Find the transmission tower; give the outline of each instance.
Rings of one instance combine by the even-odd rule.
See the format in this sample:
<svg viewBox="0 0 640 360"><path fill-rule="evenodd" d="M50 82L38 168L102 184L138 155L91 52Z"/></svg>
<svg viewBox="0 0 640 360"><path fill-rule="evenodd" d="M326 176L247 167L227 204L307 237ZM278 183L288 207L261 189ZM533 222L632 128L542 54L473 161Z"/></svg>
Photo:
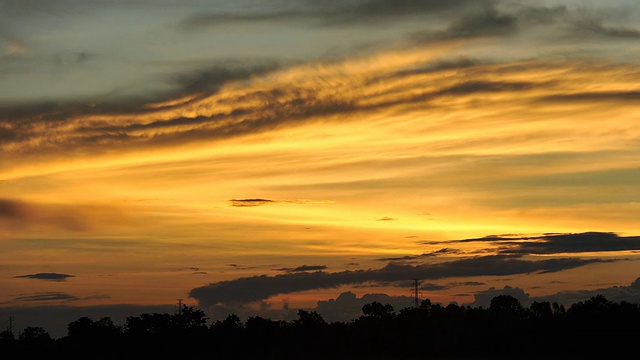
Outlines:
<svg viewBox="0 0 640 360"><path fill-rule="evenodd" d="M9 334L13 335L13 317L11 316L9 316L8 324L8 328L7 329Z"/></svg>
<svg viewBox="0 0 640 360"><path fill-rule="evenodd" d="M178 309L178 315L181 315L182 313L182 299L177 299L178 301L178 305L177 303Z"/></svg>
<svg viewBox="0 0 640 360"><path fill-rule="evenodd" d="M413 287L412 290L412 295L414 298L414 305L417 309L419 306L420 302L419 298L421 294L419 291L419 279L415 278L417 279L413 279L414 281Z"/></svg>

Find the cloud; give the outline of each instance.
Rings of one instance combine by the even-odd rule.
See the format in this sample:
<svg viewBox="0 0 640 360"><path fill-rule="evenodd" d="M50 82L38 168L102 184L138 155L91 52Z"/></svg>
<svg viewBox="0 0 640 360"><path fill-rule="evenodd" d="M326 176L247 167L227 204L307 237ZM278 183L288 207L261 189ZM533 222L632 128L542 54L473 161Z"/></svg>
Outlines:
<svg viewBox="0 0 640 360"><path fill-rule="evenodd" d="M453 282L442 285L433 283L420 283L420 290L433 291L440 291L461 286L477 286L484 285L484 282L470 281L466 281L464 282Z"/></svg>
<svg viewBox="0 0 640 360"><path fill-rule="evenodd" d="M514 16L501 14L495 9L492 8L481 14L463 17L455 22L444 32L440 34L441 37L448 38L463 38L485 36L505 35L513 33L516 28L517 20Z"/></svg>
<svg viewBox="0 0 640 360"><path fill-rule="evenodd" d="M452 22L446 30L436 31L423 31L410 34L410 38L419 43L428 43L446 40L465 39L499 36L513 35L517 29L518 19L516 16L508 14L502 14L492 6L484 6L484 8L469 15L464 16Z"/></svg>
<svg viewBox="0 0 640 360"><path fill-rule="evenodd" d="M533 261L504 256L486 256L425 265L419 265L415 266L391 263L380 269L372 269L329 273L324 271L291 273L269 276L265 275L246 277L233 280L222 281L195 288L190 291L190 296L196 299L201 306L208 307L219 304L248 303L264 300L276 295L319 289L334 288L343 285L352 285L368 282L405 281L409 279L438 279L452 277L493 276L502 276L515 274L555 272L579 267L594 263L609 262L614 260L562 258Z"/></svg>
<svg viewBox="0 0 640 360"><path fill-rule="evenodd" d="M389 304L397 311L413 305L414 298L405 296L392 296L380 293L369 294L365 294L360 297L350 291L339 294L335 299L323 300L318 301L314 310L318 312L327 322L346 321L362 316L362 307L367 304L377 301L383 304Z"/></svg>
<svg viewBox="0 0 640 360"><path fill-rule="evenodd" d="M23 295L17 296L14 300L26 302L34 302L57 301L74 301L80 299L72 295L67 294L58 292L38 292L36 293L27 295Z"/></svg>
<svg viewBox="0 0 640 360"><path fill-rule="evenodd" d="M285 268L273 269L279 271L284 271L290 273L303 272L314 271L323 270L327 269L327 266L321 265L304 265L294 268Z"/></svg>
<svg viewBox="0 0 640 360"><path fill-rule="evenodd" d="M619 302L625 301L632 303L640 303L640 278L638 278L628 286L615 286L590 290L563 291L553 294L541 296L532 296L520 288L516 287L506 286L501 289L492 288L478 292L474 296L474 301L465 305L476 307L481 306L487 308L490 304L492 298L500 295L511 295L518 299L523 306L528 307L534 302L538 302L547 301L551 303L556 302L567 307L578 302L587 300L592 297L602 295L610 301Z"/></svg>
<svg viewBox="0 0 640 360"><path fill-rule="evenodd" d="M528 61L505 63L480 61L454 54L451 43L415 47L410 50L395 49L355 58L328 62L310 62L289 67L273 69L239 65L237 69L223 66L184 74L171 98L149 101L136 100L110 103L106 102L51 103L0 106L0 159L13 167L25 166L19 159L29 155L30 162L95 156L202 143L209 145L215 141L315 123L341 123L360 119L372 113L404 114L408 111L445 110L457 100L456 107L474 100L489 107L492 101L517 103L542 101L571 102L583 100L632 100L638 97L632 85L636 70L612 64L604 66L584 63ZM601 92L604 86L589 86L589 80L594 78L615 82L618 89L626 82L626 91ZM578 85L570 78L555 75L532 76L537 70L553 74L573 73L587 76ZM626 70L630 76L623 78L618 74ZM571 93L576 88L594 90ZM205 74L202 84L198 81L200 74Z"/></svg>
<svg viewBox="0 0 640 360"><path fill-rule="evenodd" d="M450 255L461 254L462 252L461 250L449 248L444 248L431 252L424 253L419 255L410 255L399 257L391 257L375 259L378 261L407 261L416 260L422 258L430 258L442 255Z"/></svg>
<svg viewBox="0 0 640 360"><path fill-rule="evenodd" d="M343 1L311 2L302 3L298 2L280 3L277 7L260 9L259 11L225 12L207 12L195 14L185 18L180 25L187 30L216 27L228 25L252 23L273 23L287 24L296 23L307 26L374 26L382 22L400 21L409 18L418 19L425 16L435 16L447 12L452 12L464 8L469 11L488 6L491 2L487 0L451 0L447 1L431 0L398 0L390 2L385 0L347 0Z"/></svg>
<svg viewBox="0 0 640 360"><path fill-rule="evenodd" d="M547 102L563 102L567 103L576 102L592 102L596 101L601 102L605 101L608 102L637 102L640 98L640 91L636 90L628 90L626 91L604 91L584 92L580 92L561 94L555 94L541 97L536 101Z"/></svg>
<svg viewBox="0 0 640 360"><path fill-rule="evenodd" d="M378 218L377 221L394 221L398 220L397 218L387 217L381 217L383 218Z"/></svg>
<svg viewBox="0 0 640 360"><path fill-rule="evenodd" d="M334 201L328 200L313 200L307 199L285 200L274 200L259 198L250 198L246 199L231 199L229 202L231 206L236 207L252 207L268 205L275 204L287 204L302 205L325 204L329 204L334 203Z"/></svg>
<svg viewBox="0 0 640 360"><path fill-rule="evenodd" d="M637 304L640 303L640 278L638 278L628 286L614 286L606 288L601 288L590 290L586 290L562 291L555 294L548 295L532 298L532 301L542 301L557 302L566 306L577 302L586 300L597 295L604 295L609 301L619 302L624 301Z"/></svg>
<svg viewBox="0 0 640 360"><path fill-rule="evenodd" d="M589 19L584 19L575 23L577 30L594 34L610 38L629 39L640 39L640 30L631 27L615 26L605 26L602 20L591 18Z"/></svg>
<svg viewBox="0 0 640 360"><path fill-rule="evenodd" d="M275 202L273 200L258 198L252 198L248 199L234 199L230 200L230 202L231 206L238 207L249 207L262 206L270 204Z"/></svg>
<svg viewBox="0 0 640 360"><path fill-rule="evenodd" d="M531 6L527 4L521 7L515 12L515 16L517 17L519 22L526 22L535 24L548 25L556 23L561 19L567 16L568 12L569 12L566 6L562 5L551 7L545 7Z"/></svg>
<svg viewBox="0 0 640 360"><path fill-rule="evenodd" d="M35 273L37 274L33 274L14 276L14 278L25 278L42 280L59 282L64 281L68 278L71 277L75 277L75 275L64 274L60 273Z"/></svg>
<svg viewBox="0 0 640 360"><path fill-rule="evenodd" d="M20 227L58 229L77 231L86 231L93 228L101 223L102 218L108 217L114 221L109 225L113 226L117 224L116 220L121 220L126 223L125 217L119 209L107 205L77 204L43 203L27 202L20 200L8 198L0 198L0 227L12 228L12 229Z"/></svg>
<svg viewBox="0 0 640 360"><path fill-rule="evenodd" d="M635 251L640 251L640 236L621 236L615 233L595 232L586 232L584 233L550 234L538 235L493 235L481 238L447 241L437 243L491 243L495 245L498 253L503 254L515 254L519 255L532 254L543 255L569 253L600 252ZM431 242L423 242L426 244L434 244Z"/></svg>

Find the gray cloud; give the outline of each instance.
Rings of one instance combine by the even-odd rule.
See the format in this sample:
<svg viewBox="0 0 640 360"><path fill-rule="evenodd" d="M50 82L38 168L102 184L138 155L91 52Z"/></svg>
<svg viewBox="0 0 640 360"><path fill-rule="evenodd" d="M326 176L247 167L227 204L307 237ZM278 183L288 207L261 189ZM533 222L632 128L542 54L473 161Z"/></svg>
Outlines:
<svg viewBox="0 0 640 360"><path fill-rule="evenodd" d="M575 23L575 25L578 31L585 32L610 38L635 39L640 39L640 30L634 28L619 26L605 26L602 20L595 19L591 18L592 19L584 19Z"/></svg>
<svg viewBox="0 0 640 360"><path fill-rule="evenodd" d="M549 25L555 23L568 14L568 10L566 6L544 7L531 6L527 5L514 12L520 22L527 22L535 24Z"/></svg>
<svg viewBox="0 0 640 360"><path fill-rule="evenodd" d="M378 0L347 0L343 1L301 2L280 2L277 7L262 9L258 12L219 12L199 13L188 17L180 23L185 29L194 29L206 27L214 27L242 23L257 23L272 22L286 23L297 22L304 25L326 26L365 25L371 26L387 21L397 21L409 18L415 18L455 11L465 8L470 11L489 6L490 0L451 0L447 1L433 0L398 0L394 1Z"/></svg>
<svg viewBox="0 0 640 360"><path fill-rule="evenodd" d="M333 201L327 200L321 200L319 201L306 199L286 200L273 200L261 198L249 198L245 199L231 199L229 202L230 206L237 207L252 207L268 205L273 204L284 204L305 205L322 204L333 203Z"/></svg>
<svg viewBox="0 0 640 360"><path fill-rule="evenodd" d="M442 285L431 283L422 283L419 288L420 290L435 291L439 291L444 290L449 288L450 287L446 285Z"/></svg>
<svg viewBox="0 0 640 360"><path fill-rule="evenodd" d="M538 101L561 102L581 102L604 101L613 101L617 102L622 101L630 101L637 102L640 98L640 91L628 90L630 91L606 91L586 92L582 92L567 94L556 94L542 97L538 99Z"/></svg>
<svg viewBox="0 0 640 360"><path fill-rule="evenodd" d="M439 256L439 255L458 254L462 253L462 251L456 249L448 248L444 248L431 252L425 253L418 255L410 255L398 257L390 257L377 259L377 261L407 261L416 260L422 258L429 258Z"/></svg>
<svg viewBox="0 0 640 360"><path fill-rule="evenodd" d="M26 295L21 295L14 298L18 301L31 302L57 301L74 301L80 299L72 295L67 294L58 292L37 292L37 293Z"/></svg>
<svg viewBox="0 0 640 360"><path fill-rule="evenodd" d="M334 299L324 300L319 300L314 310L318 312L324 319L330 322L339 321L344 321L357 318L362 315L362 307L366 304L376 301L385 304L390 304L396 312L404 308L412 306L414 298L406 296L392 296L385 294L365 294L361 297L357 297L357 295L351 292L343 292Z"/></svg>
<svg viewBox="0 0 640 360"><path fill-rule="evenodd" d="M442 285L433 283L420 283L420 290L433 291L440 291L461 286L475 286L486 285L482 282L472 281L466 281L464 282L453 282Z"/></svg>
<svg viewBox="0 0 640 360"><path fill-rule="evenodd" d="M323 270L327 269L327 266L321 265L304 265L293 268L285 268L273 269L279 271L284 271L290 273L302 272L313 271Z"/></svg>
<svg viewBox="0 0 640 360"><path fill-rule="evenodd" d="M409 35L413 40L420 43L425 42L427 43L436 41L458 39L466 39L491 36L504 36L514 34L517 29L518 19L516 16L509 14L503 14L491 6L485 6L484 9L462 17L452 22L448 28L439 32L429 31L416 32Z"/></svg>
<svg viewBox="0 0 640 360"><path fill-rule="evenodd" d="M578 302L586 300L594 296L601 295L605 296L608 300L616 302L626 301L632 303L640 303L640 278L638 278L628 286L615 286L590 290L563 291L553 294L542 296L531 296L522 289L516 287L506 286L501 289L492 288L478 292L474 296L474 301L465 305L476 307L481 306L485 308L489 306L491 299L496 296L503 295L511 295L518 299L522 305L528 307L535 301L540 302L545 301L558 303L568 307Z"/></svg>
<svg viewBox="0 0 640 360"><path fill-rule="evenodd" d="M504 295L509 295L515 297L523 306L527 306L531 303L531 299L529 294L522 289L518 288L514 288L510 286L505 286L501 289L497 289L493 287L486 290L480 291L474 294L474 301L465 305L473 307L479 307L488 308L492 299L497 296Z"/></svg>
<svg viewBox="0 0 640 360"><path fill-rule="evenodd" d="M520 255L529 254L583 253L588 252L640 251L640 236L620 236L614 233L594 232L588 232L584 233L554 234L546 234L538 236L516 235L511 234L507 235L493 235L482 238L467 239L439 242L437 243L492 243L497 247L497 251L502 254L516 254ZM423 242L426 244L433 244L433 242Z"/></svg>
<svg viewBox="0 0 640 360"><path fill-rule="evenodd" d="M210 94L214 93L223 85L229 82L236 81L240 81L255 76L267 73L278 69L281 65L276 62L268 61L263 62L261 61L256 64L247 61L233 60L220 64L216 64L189 72L181 72L167 76L168 82L175 85L178 89L175 95L180 96L198 94ZM171 94L165 97L172 98Z"/></svg>
<svg viewBox="0 0 640 360"><path fill-rule="evenodd" d="M25 278L41 280L60 282L65 280L70 277L76 277L73 275L58 273L37 273L35 274L30 274L26 275L14 276L14 278Z"/></svg>
<svg viewBox="0 0 640 360"><path fill-rule="evenodd" d="M483 36L506 35L514 32L517 24L517 18L511 15L501 14L496 10L492 8L481 14L464 17L453 23L450 28L440 35L445 38L463 38Z"/></svg>
<svg viewBox="0 0 640 360"><path fill-rule="evenodd" d="M244 303L249 303L263 300L275 295L311 290L332 288L343 285L390 281L405 281L409 279L437 279L451 277L490 276L499 276L528 273L543 273L554 272L612 260L563 258L532 261L504 256L486 256L440 263L414 266L391 263L384 267L379 269L360 270L329 273L323 271L292 273L270 276L264 275L217 282L190 290L190 296L198 300L201 306L209 307L217 304Z"/></svg>

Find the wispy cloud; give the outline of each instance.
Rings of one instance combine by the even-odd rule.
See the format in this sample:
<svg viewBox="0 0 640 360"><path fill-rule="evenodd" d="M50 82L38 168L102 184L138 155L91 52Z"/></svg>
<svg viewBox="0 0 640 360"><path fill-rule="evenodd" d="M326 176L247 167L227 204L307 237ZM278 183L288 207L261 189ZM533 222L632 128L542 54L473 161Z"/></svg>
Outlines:
<svg viewBox="0 0 640 360"><path fill-rule="evenodd" d="M59 282L64 281L71 277L75 277L75 275L64 274L60 273L37 273L35 274L30 274L24 275L14 276L14 278L26 278L33 279L50 281Z"/></svg>
<svg viewBox="0 0 640 360"><path fill-rule="evenodd" d="M588 19L579 20L575 25L578 31L589 32L593 34L611 38L634 39L640 39L640 30L632 27L618 26L606 26L603 20L592 18Z"/></svg>
<svg viewBox="0 0 640 360"><path fill-rule="evenodd" d="M273 200L258 198L252 198L248 199L234 199L230 200L230 202L231 206L238 207L249 207L262 206L270 204L275 202Z"/></svg>
<svg viewBox="0 0 640 360"><path fill-rule="evenodd" d="M279 271L283 271L289 273L305 272L310 271L318 271L327 269L327 266L323 265L304 265L293 268L285 268L273 269Z"/></svg>
<svg viewBox="0 0 640 360"><path fill-rule="evenodd" d="M61 301L75 301L80 299L75 296L64 293L56 292L40 292L32 294L26 295L21 295L14 298L18 301L33 302Z"/></svg>
<svg viewBox="0 0 640 360"><path fill-rule="evenodd" d="M273 200L261 198L249 198L245 199L231 199L229 202L230 206L237 207L253 207L269 205L274 204L285 204L302 205L325 204L329 204L334 203L334 201L328 200L313 200L307 199L285 200Z"/></svg>
<svg viewBox="0 0 640 360"><path fill-rule="evenodd" d="M0 229L4 227L9 228L23 227L36 228L48 228L61 229L75 231L86 231L102 224L103 217L108 217L114 220L118 220L126 222L126 216L114 206L98 204L77 204L55 203L41 203L26 201L10 198L0 198ZM114 226L117 221L113 221Z"/></svg>
<svg viewBox="0 0 640 360"><path fill-rule="evenodd" d="M280 6L271 8L267 7L249 11L205 12L192 15L183 20L180 24L186 29L211 28L239 24L273 23L288 24L295 23L305 26L341 27L348 26L369 26L381 22L395 22L410 18L417 19L421 16L429 16L433 17L443 13L453 12L464 7L478 9L489 6L490 2L486 0L451 0L446 2L430 0L419 1L413 0L401 0L390 2L382 0L347 0L347 1L319 3L308 2L304 3L288 2L282 2Z"/></svg>

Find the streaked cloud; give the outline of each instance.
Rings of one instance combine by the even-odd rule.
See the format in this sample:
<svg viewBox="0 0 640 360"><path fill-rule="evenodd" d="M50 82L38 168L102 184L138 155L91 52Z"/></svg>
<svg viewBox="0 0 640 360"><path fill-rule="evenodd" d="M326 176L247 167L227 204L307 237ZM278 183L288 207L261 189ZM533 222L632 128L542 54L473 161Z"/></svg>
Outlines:
<svg viewBox="0 0 640 360"><path fill-rule="evenodd" d="M629 27L623 26L606 26L602 20L598 20L594 18L586 19L577 22L576 25L577 29L584 31L590 32L597 35L614 38L640 39L640 30L636 28Z"/></svg>
<svg viewBox="0 0 640 360"><path fill-rule="evenodd" d="M327 266L323 265L303 265L293 268L284 268L274 269L278 271L283 271L289 273L305 272L312 271L316 271L323 270L327 269Z"/></svg>
<svg viewBox="0 0 640 360"><path fill-rule="evenodd" d="M640 251L640 237L636 236L621 236L614 233L593 232L564 234L524 235L493 235L481 238L438 242L438 244L445 243L449 244L462 243L492 243L498 253L507 254L517 254L521 255L530 254L542 255L572 253L597 252ZM425 244L433 244L430 242L425 242Z"/></svg>
<svg viewBox="0 0 640 360"><path fill-rule="evenodd" d="M329 204L334 203L334 201L328 200L313 200L307 199L285 200L274 200L259 198L249 198L245 199L231 199L229 202L231 206L236 207L252 207L269 205L274 204L285 204L302 205L325 204Z"/></svg>
<svg viewBox="0 0 640 360"><path fill-rule="evenodd" d="M596 263L608 262L612 260L566 258L531 261L502 256L487 256L425 265L409 265L391 264L379 269L348 271L329 273L321 271L313 272L304 272L271 276L263 275L218 282L192 289L189 295L197 300L201 307L209 307L218 304L249 303L267 299L272 296L312 290L333 288L343 285L351 285L374 281L403 281L414 278L425 279L436 279L452 277L499 276L528 273L547 273L570 269Z"/></svg>
<svg viewBox="0 0 640 360"><path fill-rule="evenodd" d="M37 293L25 295L21 295L14 298L17 300L27 302L34 302L63 301L65 302L70 301L74 301L79 299L72 295L64 293L58 292L37 292Z"/></svg>
<svg viewBox="0 0 640 360"><path fill-rule="evenodd" d="M344 304L359 305L362 294L386 290L397 294L416 277L438 301L469 299L480 286L510 285L513 293L549 294L568 289L591 289L625 283L637 264L640 202L640 128L637 122L640 75L637 45L639 12L636 1L588 2L557 0L548 2L456 0L241 1L230 2L120 1L116 4L74 0L46 1L0 1L0 264L12 273L0 281L5 304L53 304L76 297L83 305L113 303L173 303L181 297L224 312L233 308L284 317L295 316L295 304L309 305L349 289L362 293L342 296ZM73 281L41 282L67 274L34 272L55 269L78 275ZM42 286L55 286L56 293L39 292Z"/></svg>
<svg viewBox="0 0 640 360"><path fill-rule="evenodd" d="M252 23L298 23L306 25L323 26L369 26L373 23L381 22L396 22L403 19L417 19L421 16L432 16L461 9L463 7L478 9L489 6L490 1L482 0L471 1L467 0L437 1L427 0L423 1L409 0L402 0L391 2L376 0L349 0L338 2L334 1L319 3L286 1L273 8L266 7L254 9L248 11L244 8L226 12L217 11L200 13L190 16L182 21L181 25L188 29Z"/></svg>
<svg viewBox="0 0 640 360"><path fill-rule="evenodd" d="M58 282L64 281L71 277L75 277L75 275L64 274L60 273L38 273L34 274L30 274L24 275L14 276L14 278L24 278L42 280Z"/></svg>

